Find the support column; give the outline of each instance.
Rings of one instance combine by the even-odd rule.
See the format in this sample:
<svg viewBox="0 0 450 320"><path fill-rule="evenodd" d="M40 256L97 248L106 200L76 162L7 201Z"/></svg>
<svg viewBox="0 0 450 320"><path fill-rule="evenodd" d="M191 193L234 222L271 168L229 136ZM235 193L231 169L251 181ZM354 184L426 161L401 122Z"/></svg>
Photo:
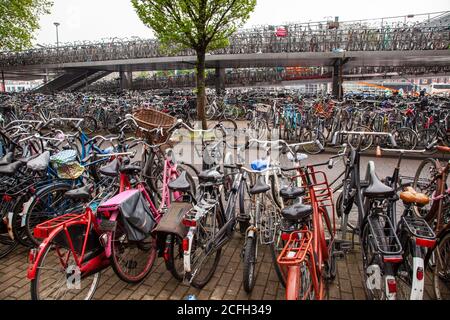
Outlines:
<svg viewBox="0 0 450 320"><path fill-rule="evenodd" d="M132 72L130 71L120 71L120 86L122 90L128 89L132 89Z"/></svg>
<svg viewBox="0 0 450 320"><path fill-rule="evenodd" d="M217 67L216 66L215 73L215 82L216 94L219 94L225 91L225 68Z"/></svg>
<svg viewBox="0 0 450 320"><path fill-rule="evenodd" d="M343 80L343 62L340 58L334 63L332 82L332 95L339 100L342 99L343 93L343 86L342 88Z"/></svg>

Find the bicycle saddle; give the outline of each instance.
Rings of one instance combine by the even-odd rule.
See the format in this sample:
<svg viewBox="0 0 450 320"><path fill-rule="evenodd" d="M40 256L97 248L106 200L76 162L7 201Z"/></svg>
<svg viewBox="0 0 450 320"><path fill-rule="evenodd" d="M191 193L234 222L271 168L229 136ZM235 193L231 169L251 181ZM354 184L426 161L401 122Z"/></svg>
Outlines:
<svg viewBox="0 0 450 320"><path fill-rule="evenodd" d="M75 200L78 200L87 201L91 199L91 192L92 184L79 188L68 191L64 194L64 197Z"/></svg>
<svg viewBox="0 0 450 320"><path fill-rule="evenodd" d="M132 165L133 164L124 166L118 170L122 173L129 174L137 174L141 172L141 168L140 166Z"/></svg>
<svg viewBox="0 0 450 320"><path fill-rule="evenodd" d="M12 163L13 157L13 152L9 152L7 153L1 158L0 159L0 166L6 165Z"/></svg>
<svg viewBox="0 0 450 320"><path fill-rule="evenodd" d="M415 191L412 187L407 187L404 191L400 193L400 197L404 203L415 203L419 205L424 205L428 204L430 200L429 197L422 193L419 193Z"/></svg>
<svg viewBox="0 0 450 320"><path fill-rule="evenodd" d="M189 182L186 177L186 171L182 171L180 175L175 180L171 181L168 185L169 189L170 189L174 191L186 192L189 191L189 190L191 186Z"/></svg>
<svg viewBox="0 0 450 320"><path fill-rule="evenodd" d="M394 189L385 185L385 184L380 181L376 174L375 170L375 166L373 161L369 161L368 165L369 183L368 187L364 190L364 196L371 198L387 198L392 197L395 193Z"/></svg>
<svg viewBox="0 0 450 320"><path fill-rule="evenodd" d="M281 214L286 220L291 221L296 221L303 220L311 215L313 211L311 206L310 205L300 204L294 204L294 205L284 208L281 210Z"/></svg>
<svg viewBox="0 0 450 320"><path fill-rule="evenodd" d="M119 167L119 164L117 159L115 159L108 164L104 166L99 169L99 172L104 175L113 177L117 176Z"/></svg>
<svg viewBox="0 0 450 320"><path fill-rule="evenodd" d="M216 170L220 167L218 166L215 167L209 170L202 171L198 176L199 180L205 182L213 182L219 180L223 178L223 174L222 174Z"/></svg>
<svg viewBox="0 0 450 320"><path fill-rule="evenodd" d="M296 187L285 187L281 189L280 190L280 194L282 198L288 200L292 200L304 195L305 193L305 192L304 188Z"/></svg>
<svg viewBox="0 0 450 320"><path fill-rule="evenodd" d="M25 164L19 161L17 161L12 163L0 166L0 174L7 175L14 175L21 166Z"/></svg>
<svg viewBox="0 0 450 320"><path fill-rule="evenodd" d="M266 191L270 190L270 186L265 183L264 178L263 176L259 176L257 181L254 186L253 185L249 191L249 193L254 195L255 194L265 193Z"/></svg>

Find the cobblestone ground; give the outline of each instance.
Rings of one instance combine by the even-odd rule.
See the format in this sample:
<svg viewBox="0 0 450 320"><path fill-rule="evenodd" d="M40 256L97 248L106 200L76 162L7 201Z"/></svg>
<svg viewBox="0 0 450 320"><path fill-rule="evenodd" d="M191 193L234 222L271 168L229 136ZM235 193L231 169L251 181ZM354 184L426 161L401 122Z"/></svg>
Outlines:
<svg viewBox="0 0 450 320"><path fill-rule="evenodd" d="M171 277L170 273L166 271L162 258L158 258L151 273L142 283L133 285L121 281L114 273L111 268L103 272L101 282L93 298L102 300L121 299L183 299L189 294L195 294L198 299L284 299L284 290L278 280L273 267L270 253L267 247L261 247L257 269L257 280L253 292L249 295L243 290L242 281L243 267L240 256L243 240L241 235L237 234L222 252L222 257L214 276L204 289L198 290L178 282ZM337 278L330 284L327 299L365 299L361 268L361 254L357 244L355 248L337 261ZM8 256L0 261L0 299L30 299L30 283L26 277L27 259L27 250L19 248ZM382 158L384 159L375 159L377 170L381 177L391 174L397 159ZM416 160L404 160L401 174L413 176L420 161ZM426 299L433 298L434 296L430 278L427 274L426 283ZM342 165L326 172L331 180L339 174ZM325 161L327 155L312 156L308 161L314 162ZM365 168L368 158L364 158L362 162L362 168Z"/></svg>

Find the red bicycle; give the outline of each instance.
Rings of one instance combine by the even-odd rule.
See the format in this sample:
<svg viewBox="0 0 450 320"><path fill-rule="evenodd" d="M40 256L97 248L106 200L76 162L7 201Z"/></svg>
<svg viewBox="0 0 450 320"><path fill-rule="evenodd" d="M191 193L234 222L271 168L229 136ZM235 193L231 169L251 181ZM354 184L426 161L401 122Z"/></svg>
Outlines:
<svg viewBox="0 0 450 320"><path fill-rule="evenodd" d="M282 171L297 171L298 175L291 178L295 181L299 177L308 191L301 202L284 208L281 213L283 218L281 238L287 242L279 255L277 261L286 280L286 300L323 300L325 293L326 281L334 278L336 274L335 249L335 214L331 190L324 172L316 171L314 167L329 164L327 163L304 167L286 168ZM292 186L288 194L304 194L303 188ZM331 218L328 212L331 208Z"/></svg>
<svg viewBox="0 0 450 320"><path fill-rule="evenodd" d="M111 265L118 276L126 282L139 282L148 274L156 258L156 240L151 232L153 228L159 221L161 217L161 213L153 203L149 189L145 183L137 179L142 167L134 165L125 165L121 157L135 153L128 152L108 155L118 157L108 165L100 169L101 173L107 175L119 175L120 183L119 193L112 197L117 192L111 191L109 195L101 194L90 201L92 188L88 186L67 192L65 197L81 199L86 202L85 209L83 213L69 213L37 225L34 230L36 237L44 239L39 248L30 250L29 259L28 277L31 281L31 295L33 299L91 299L100 280L100 271ZM141 196L141 203L145 203L153 223L145 230L138 230L139 234L144 236L131 238L126 221L126 212L122 209L125 201ZM93 204L109 198L110 199L98 206L96 212L92 209ZM131 177L138 182L134 185L130 184Z"/></svg>

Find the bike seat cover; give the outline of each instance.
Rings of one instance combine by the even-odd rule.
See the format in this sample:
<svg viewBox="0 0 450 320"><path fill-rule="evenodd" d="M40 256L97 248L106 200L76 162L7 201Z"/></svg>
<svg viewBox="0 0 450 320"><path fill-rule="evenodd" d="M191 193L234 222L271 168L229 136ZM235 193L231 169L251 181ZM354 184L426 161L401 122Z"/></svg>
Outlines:
<svg viewBox="0 0 450 320"><path fill-rule="evenodd" d="M223 178L223 175L219 172L217 170L218 167L215 167L215 168L208 170L203 171L199 173L198 177L200 181L201 181L208 182L206 181L213 182L219 180Z"/></svg>
<svg viewBox="0 0 450 320"><path fill-rule="evenodd" d="M9 152L7 153L1 158L0 159L0 166L7 165L7 164L11 164L13 159L13 152Z"/></svg>
<svg viewBox="0 0 450 320"><path fill-rule="evenodd" d="M428 204L430 200L429 197L422 193L419 193L415 191L412 187L407 187L404 191L400 193L400 197L404 203L415 203L419 205L424 205Z"/></svg>
<svg viewBox="0 0 450 320"><path fill-rule="evenodd" d="M64 195L64 197L75 200L79 200L86 201L90 200L92 198L91 194L92 184L84 186L83 187L67 191Z"/></svg>
<svg viewBox="0 0 450 320"><path fill-rule="evenodd" d="M375 167L373 161L369 161L369 186L365 189L364 194L366 197L371 198L387 198L391 197L395 194L395 190L393 188L389 187L380 181L376 174L375 169Z"/></svg>
<svg viewBox="0 0 450 320"><path fill-rule="evenodd" d="M33 171L41 171L46 170L50 162L50 151L46 151L37 157L27 162L27 168L28 168Z"/></svg>
<svg viewBox="0 0 450 320"><path fill-rule="evenodd" d="M261 171L267 168L268 166L268 164L266 160L260 159L256 159L258 160L254 160L251 164L251 169L257 171Z"/></svg>
<svg viewBox="0 0 450 320"><path fill-rule="evenodd" d="M186 176L186 171L182 171L180 175L175 180L171 181L168 185L169 189L170 189L174 191L186 192L190 190L191 186L191 185L187 179Z"/></svg>
<svg viewBox="0 0 450 320"><path fill-rule="evenodd" d="M14 175L21 166L25 164L19 161L17 161L10 164L0 166L0 174L5 175Z"/></svg>
<svg viewBox="0 0 450 320"><path fill-rule="evenodd" d="M304 195L305 193L305 192L304 188L296 187L285 187L280 190L280 194L283 199L292 200Z"/></svg>
<svg viewBox="0 0 450 320"><path fill-rule="evenodd" d="M119 167L119 164L117 159L115 159L108 164L104 166L99 169L99 172L104 175L113 177L117 176Z"/></svg>
<svg viewBox="0 0 450 320"><path fill-rule="evenodd" d="M281 210L281 214L286 220L291 221L297 221L302 220L308 217L312 214L313 211L311 206L310 205L300 204L294 204L294 205L284 208Z"/></svg>
<svg viewBox="0 0 450 320"><path fill-rule="evenodd" d="M264 193L269 190L270 190L270 186L265 183L264 178L263 176L259 176L256 183L249 191L250 194L257 194Z"/></svg>
<svg viewBox="0 0 450 320"><path fill-rule="evenodd" d="M137 174L141 172L141 167L136 165L127 165L125 166L124 166L118 170L122 173L129 174Z"/></svg>

